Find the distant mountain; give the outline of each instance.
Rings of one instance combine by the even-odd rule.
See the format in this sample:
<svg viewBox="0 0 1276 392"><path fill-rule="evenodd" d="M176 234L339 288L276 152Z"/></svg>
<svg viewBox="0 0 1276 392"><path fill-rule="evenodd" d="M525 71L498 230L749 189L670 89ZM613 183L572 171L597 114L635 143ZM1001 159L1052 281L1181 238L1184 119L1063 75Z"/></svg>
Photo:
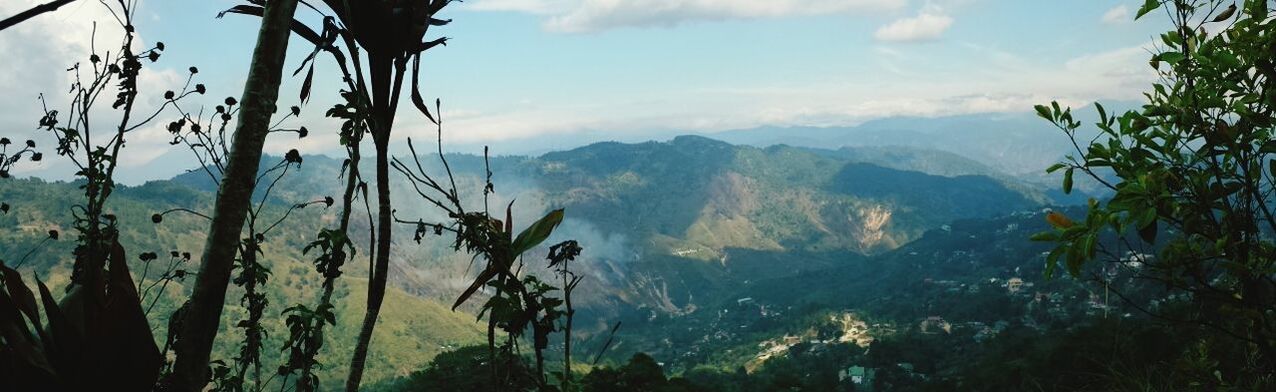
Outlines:
<svg viewBox="0 0 1276 392"><path fill-rule="evenodd" d="M589 221L602 230L646 239L655 252L684 253L698 259L715 260L726 247L765 250L848 250L869 254L892 249L917 237L925 230L955 219L988 216L1031 208L1046 202L1045 196L1014 187L990 177L975 175L948 177L883 167L858 161L853 154L821 152L784 146L761 148L736 146L702 137L682 136L665 143L652 142L639 144L601 143L569 151L546 154L533 163L540 166L532 174L551 203L568 207L569 216Z"/></svg>
<svg viewBox="0 0 1276 392"><path fill-rule="evenodd" d="M976 114L938 117L895 117L873 120L854 126L832 127L778 127L770 126L713 133L705 136L731 143L763 147L777 144L825 149L834 149L846 147L905 147L913 149L942 151L960 156L988 167L1000 173L1041 186L1058 187L1058 178L1044 174L1044 169L1076 151L1065 135L1050 123L1038 117L1026 108L1022 113ZM1079 140L1086 140L1097 131L1091 124L1097 120L1097 112L1092 105L1074 110L1074 116L1086 126L1079 133ZM1117 102L1106 107L1109 114L1134 107L1131 103ZM1100 191L1092 184L1078 182L1078 188L1091 194ZM1079 201L1074 198L1063 200Z"/></svg>
<svg viewBox="0 0 1276 392"><path fill-rule="evenodd" d="M758 145L785 144L800 146L828 148L878 146L899 146L937 150L955 153L1012 175L1020 175L1043 170L1067 153L1071 148L1064 135L1046 121L1027 114L1007 115L971 115L935 118L903 117L875 120L851 127L766 127L713 134L711 137L738 144Z"/></svg>
<svg viewBox="0 0 1276 392"><path fill-rule="evenodd" d="M595 280L588 284L598 308L615 309L618 305L647 306L677 313L695 304L694 282L732 280L717 275L743 276L730 265L758 252L875 254L894 249L919 237L922 233L957 219L990 217L1039 207L1052 201L1045 194L984 164L947 152L901 147L859 147L830 150L784 146L756 147L734 145L704 137L683 135L666 142L622 143L606 142L535 157L495 157L489 160L497 192L488 201L490 207L514 202L516 225L531 221L550 208L566 208L568 220L556 237L581 240ZM469 256L454 254L441 241L410 242L409 227L396 236L395 258L404 273L395 275L396 284L411 293L444 302L467 284ZM301 170L288 176L277 187L279 199L296 201L337 194L339 161L323 157L307 157ZM461 188L476 204L483 182L483 158L469 155L447 156ZM441 219L405 182L395 181L393 193L399 216ZM192 171L172 181L211 193L215 184L203 171ZM822 262L802 266L816 256L769 269L788 272L828 265ZM443 174L437 157L421 157L427 171ZM365 230L366 218L357 215L354 230ZM702 263L711 262L725 269L712 271ZM767 270L749 269L763 276Z"/></svg>
<svg viewBox="0 0 1276 392"><path fill-rule="evenodd" d="M790 146L744 147L700 136L680 136L669 141L628 144L608 142L531 157L509 156L489 158L496 192L485 202L495 211L513 202L515 227L524 226L552 208L566 208L568 218L548 243L567 238L580 240L585 249L580 266L588 277L579 296L581 336L606 329L611 320L643 320L698 315L698 309L713 309L748 285L839 268L871 256L890 252L956 220L994 217L1038 209L1051 201L1043 193L992 167L953 153L908 147L858 147L829 150ZM412 240L412 227L404 226L395 235L392 259L392 282L397 288L422 300L403 300L387 317L408 317L399 327L378 329L378 333L411 336L419 347L410 354L401 347L383 346L388 368L400 370L419 365L425 356L445 346L480 336L470 314L448 312L436 303L454 299L475 272L469 256L451 251L448 239L425 238L418 244ZM165 181L118 189L112 209L125 219L122 226L130 251L198 250L202 245L203 221L190 215L171 215L159 226L149 222L150 214L176 207L207 210L217 181L200 169ZM74 185L21 179L0 188L0 199L16 201L14 213L0 216L0 225L22 225L20 230L0 233L5 258L36 243L47 227L65 227L74 197ZM265 245L278 291L271 306L311 295L317 277L300 249L336 212L313 206L294 215ZM341 161L324 157L305 157L301 169L288 174L276 187L266 210L282 211L290 204L339 194ZM483 209L484 158L470 155L447 155L460 189L471 209ZM393 194L397 217L435 221L442 218L395 172ZM348 265L347 287L342 289L342 322L357 320L365 263L356 260ZM69 250L63 242L40 252L29 265L55 281L65 274ZM437 175L444 173L436 156L423 156L423 168ZM367 214L356 213L352 222L353 233L367 233ZM237 304L228 304L227 326L235 319ZM339 347L325 362L338 361L346 347ZM175 299L186 289L179 285L169 294ZM281 158L267 156L263 161L266 168ZM370 177L370 164L361 170Z"/></svg>

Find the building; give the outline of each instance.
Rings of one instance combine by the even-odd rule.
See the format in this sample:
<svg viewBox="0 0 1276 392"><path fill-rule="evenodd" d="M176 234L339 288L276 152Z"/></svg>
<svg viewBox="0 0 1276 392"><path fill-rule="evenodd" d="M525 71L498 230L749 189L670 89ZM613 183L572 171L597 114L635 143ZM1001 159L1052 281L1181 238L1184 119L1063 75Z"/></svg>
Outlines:
<svg viewBox="0 0 1276 392"><path fill-rule="evenodd" d="M1015 277L1007 280L1006 285L1007 289L1009 293L1014 294L1018 292L1023 287L1024 282L1021 278Z"/></svg>
<svg viewBox="0 0 1276 392"><path fill-rule="evenodd" d="M936 334L941 331L945 333L951 333L952 325L941 317L939 316L930 316L919 324L919 328L922 333L931 334Z"/></svg>
<svg viewBox="0 0 1276 392"><path fill-rule="evenodd" d="M855 391L873 391L873 381L875 377L875 369L858 366L852 366L839 371L839 381L848 381L855 385Z"/></svg>

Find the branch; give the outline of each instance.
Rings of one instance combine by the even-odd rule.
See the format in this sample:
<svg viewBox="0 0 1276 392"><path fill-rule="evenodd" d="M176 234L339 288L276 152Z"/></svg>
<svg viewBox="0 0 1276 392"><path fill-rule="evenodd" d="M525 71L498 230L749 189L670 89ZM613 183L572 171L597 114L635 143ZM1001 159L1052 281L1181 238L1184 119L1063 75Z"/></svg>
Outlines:
<svg viewBox="0 0 1276 392"><path fill-rule="evenodd" d="M51 2L36 6L23 12L0 21L0 31L4 30L38 15L56 10L62 6L75 1L76 0L57 0Z"/></svg>

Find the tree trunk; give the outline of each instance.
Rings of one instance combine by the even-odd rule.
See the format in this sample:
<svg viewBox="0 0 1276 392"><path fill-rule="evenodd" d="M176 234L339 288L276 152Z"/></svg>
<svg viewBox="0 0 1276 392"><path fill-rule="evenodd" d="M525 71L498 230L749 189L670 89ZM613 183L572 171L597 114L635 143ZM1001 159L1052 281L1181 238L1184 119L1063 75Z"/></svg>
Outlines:
<svg viewBox="0 0 1276 392"><path fill-rule="evenodd" d="M389 254L391 242L392 216L388 174L389 169L388 156L388 136L386 139L374 138L376 153L376 174L378 205L377 239L375 261L368 284L367 308L351 363L346 389L351 392L358 391L360 385L373 332L385 294L388 275Z"/></svg>
<svg viewBox="0 0 1276 392"><path fill-rule="evenodd" d="M176 361L170 383L174 391L201 391L208 382L210 352L219 328L226 291L244 223L254 189L264 142L269 130L269 121L275 111L292 20L298 0L272 0L266 3L258 38L241 101L241 107L229 158L220 184L209 231L192 295L188 302L175 347Z"/></svg>
<svg viewBox="0 0 1276 392"><path fill-rule="evenodd" d="M365 315L352 358L346 385L346 391L358 392L364 370L372 336L386 290L388 275L393 220L389 185L389 154L388 149L403 73L402 63L392 58L375 54L370 51L368 56L371 85L374 123L371 132L376 153L376 176L378 204L377 226L374 263L369 271L368 292Z"/></svg>

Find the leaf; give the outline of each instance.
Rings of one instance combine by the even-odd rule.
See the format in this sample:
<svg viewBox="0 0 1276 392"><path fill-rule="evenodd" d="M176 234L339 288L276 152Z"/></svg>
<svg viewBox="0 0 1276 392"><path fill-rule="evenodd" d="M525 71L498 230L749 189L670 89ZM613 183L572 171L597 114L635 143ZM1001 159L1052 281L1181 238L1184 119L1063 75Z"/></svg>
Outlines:
<svg viewBox="0 0 1276 392"><path fill-rule="evenodd" d="M419 89L419 73L420 55L418 52L413 58L413 64L411 90L411 100L415 107L431 121L431 123L438 125L438 123L429 111L428 107L424 102Z"/></svg>
<svg viewBox="0 0 1276 392"><path fill-rule="evenodd" d="M1182 53L1170 51L1167 51L1156 55L1156 58L1172 65L1177 63L1185 59L1187 57Z"/></svg>
<svg viewBox="0 0 1276 392"><path fill-rule="evenodd" d="M1065 229L1073 227L1076 224L1070 219L1061 213L1057 212L1049 212L1046 217L1047 222L1056 228L1061 229Z"/></svg>
<svg viewBox="0 0 1276 392"><path fill-rule="evenodd" d="M1035 105L1034 108L1039 116L1047 120L1053 121L1053 116L1052 116L1049 108L1043 105Z"/></svg>
<svg viewBox="0 0 1276 392"><path fill-rule="evenodd" d="M83 339L78 330L74 328L59 305L53 298L47 286L37 277L36 280L45 314L48 321L48 331L51 342L46 346L50 360L57 369L77 369L83 367L78 364L82 359L78 352L81 347Z"/></svg>
<svg viewBox="0 0 1276 392"><path fill-rule="evenodd" d="M1215 17L1211 22L1216 23L1225 21L1231 18L1234 14L1237 9L1235 2L1226 9Z"/></svg>
<svg viewBox="0 0 1276 392"><path fill-rule="evenodd" d="M100 325L103 330L90 332L91 352L98 355L89 359L93 366L101 367L98 374L109 375L109 384L105 385L107 390L145 390L154 386L163 363L163 359L152 335L149 323L139 300L137 291L128 269L124 249L117 241L112 247L109 258L108 296L101 316Z"/></svg>
<svg viewBox="0 0 1276 392"><path fill-rule="evenodd" d="M47 358L38 348L37 342L32 341L30 333L26 328L26 324L15 305L7 295L0 294L0 336L4 341L4 352L5 360L3 365L6 372L5 385L15 384L11 379L15 373L27 373L37 369L42 370L47 375L25 374L19 374L30 380L42 380L49 379L54 372L50 369ZM20 372L8 372L11 368Z"/></svg>
<svg viewBox="0 0 1276 392"><path fill-rule="evenodd" d="M552 232L561 222L564 216L564 209L558 209L551 212L544 217L534 223L517 236L511 245L511 256L515 258L524 252L534 247L547 239Z"/></svg>
<svg viewBox="0 0 1276 392"><path fill-rule="evenodd" d="M493 278L497 276L498 272L492 265L490 265L476 277L474 281L458 298L454 303L452 307L454 311L489 281Z"/></svg>
<svg viewBox="0 0 1276 392"><path fill-rule="evenodd" d="M1262 20L1266 18L1268 13L1267 2L1265 1L1245 1L1247 12L1251 18Z"/></svg>
<svg viewBox="0 0 1276 392"><path fill-rule="evenodd" d="M0 269L3 273L3 277L4 285L10 297L14 302L17 308L29 318L38 331L42 325L34 295L30 290L22 279L19 272L9 267L0 265Z"/></svg>
<svg viewBox="0 0 1276 392"><path fill-rule="evenodd" d="M1160 7L1160 1L1156 0L1146 0L1144 4L1138 11L1135 17L1136 20L1142 17L1148 13Z"/></svg>
<svg viewBox="0 0 1276 392"><path fill-rule="evenodd" d="M1070 194L1072 190L1073 186L1073 180L1074 168L1069 168L1064 172L1063 185L1063 192L1066 194Z"/></svg>
<svg viewBox="0 0 1276 392"><path fill-rule="evenodd" d="M304 103L308 101L313 80L313 74L314 68L312 63L312 65L307 72L307 74L303 81L303 85L301 86L300 97L301 102Z"/></svg>
<svg viewBox="0 0 1276 392"><path fill-rule="evenodd" d="M1059 231L1046 231L1044 232L1040 232L1032 235L1030 238L1031 241L1046 242L1056 241L1059 237Z"/></svg>
<svg viewBox="0 0 1276 392"><path fill-rule="evenodd" d="M1059 256L1062 254L1064 247L1056 247L1047 255L1046 260L1046 267L1044 272L1044 276L1048 278L1054 276L1055 270L1057 269L1058 261Z"/></svg>
<svg viewBox="0 0 1276 392"><path fill-rule="evenodd" d="M1096 252L1097 235L1092 234L1087 236L1084 241L1083 251L1083 255L1087 258L1093 258Z"/></svg>
<svg viewBox="0 0 1276 392"><path fill-rule="evenodd" d="M296 34L317 46L321 45L323 41L320 35L312 29L299 21L293 20L290 29ZM238 5L219 13L216 17L221 18L227 13L249 15L261 17L264 12L263 8L259 6L242 5Z"/></svg>
<svg viewBox="0 0 1276 392"><path fill-rule="evenodd" d="M506 218L505 224L503 230L507 237L512 236L512 228L513 224L512 215L512 205L514 204L514 200L510 200L512 201L507 205Z"/></svg>

